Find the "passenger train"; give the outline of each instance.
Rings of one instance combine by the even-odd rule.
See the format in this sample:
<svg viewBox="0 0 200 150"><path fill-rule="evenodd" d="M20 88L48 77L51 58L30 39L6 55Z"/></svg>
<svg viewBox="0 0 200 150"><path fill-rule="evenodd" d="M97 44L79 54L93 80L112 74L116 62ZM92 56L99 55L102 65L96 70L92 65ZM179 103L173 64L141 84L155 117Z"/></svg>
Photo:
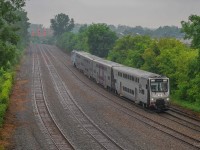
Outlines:
<svg viewBox="0 0 200 150"><path fill-rule="evenodd" d="M147 108L153 108L157 110L167 110L169 106L169 98L170 94L169 85L169 78L153 73L133 68L122 65L93 55L86 52L73 50L71 54L71 60L74 66L82 72L88 77L93 79L99 84L106 88L111 90L124 97L130 100Z"/></svg>

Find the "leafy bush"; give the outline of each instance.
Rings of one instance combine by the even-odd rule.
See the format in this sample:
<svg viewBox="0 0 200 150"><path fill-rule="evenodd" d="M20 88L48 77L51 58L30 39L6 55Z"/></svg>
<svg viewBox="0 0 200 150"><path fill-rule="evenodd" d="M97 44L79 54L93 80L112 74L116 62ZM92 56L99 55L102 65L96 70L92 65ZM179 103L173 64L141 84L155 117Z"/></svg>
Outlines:
<svg viewBox="0 0 200 150"><path fill-rule="evenodd" d="M0 69L0 127L2 126L3 120L6 110L8 106L10 92L11 92L13 77L12 78L12 73L10 72L2 71L4 70Z"/></svg>
<svg viewBox="0 0 200 150"><path fill-rule="evenodd" d="M5 104L0 104L0 127L2 127L4 117L7 107L7 105Z"/></svg>

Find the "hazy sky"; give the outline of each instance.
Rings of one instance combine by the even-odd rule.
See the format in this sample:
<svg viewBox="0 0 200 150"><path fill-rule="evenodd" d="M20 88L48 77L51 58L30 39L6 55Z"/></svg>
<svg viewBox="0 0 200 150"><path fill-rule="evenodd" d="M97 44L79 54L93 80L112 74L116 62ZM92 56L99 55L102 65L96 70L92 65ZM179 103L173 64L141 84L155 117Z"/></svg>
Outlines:
<svg viewBox="0 0 200 150"><path fill-rule="evenodd" d="M88 23L86 24L95 23L103 23L117 25L122 25L135 26L139 25L145 27L155 28L161 26L168 25L172 25L181 26L180 22L183 20L187 21L189 16L192 14L200 15L200 0L27 0L25 9L28 13L29 18L31 23L43 24L46 27L50 26L50 19L54 18L56 14L63 13L67 14L70 18L74 18L75 23Z"/></svg>

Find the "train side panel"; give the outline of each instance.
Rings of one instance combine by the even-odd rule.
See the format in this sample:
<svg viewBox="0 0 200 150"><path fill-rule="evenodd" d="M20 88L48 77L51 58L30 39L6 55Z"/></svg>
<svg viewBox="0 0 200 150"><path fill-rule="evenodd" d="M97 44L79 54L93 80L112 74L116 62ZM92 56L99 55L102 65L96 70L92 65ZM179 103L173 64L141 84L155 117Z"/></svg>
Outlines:
<svg viewBox="0 0 200 150"><path fill-rule="evenodd" d="M128 67L114 67L114 75L116 90L119 95L127 98L131 100L136 102L137 103L141 103L145 105L146 107L149 103L149 99L148 84L148 79L137 76L134 72L128 70L128 68L126 72L126 68Z"/></svg>
<svg viewBox="0 0 200 150"><path fill-rule="evenodd" d="M139 101L143 104L145 104L145 106L149 106L149 92L148 79L146 78L141 77L139 80L139 88L138 93Z"/></svg>
<svg viewBox="0 0 200 150"><path fill-rule="evenodd" d="M96 81L98 83L102 85L106 88L111 88L111 66L107 65L106 64L101 62L103 60L94 60L93 62L93 66L94 78Z"/></svg>
<svg viewBox="0 0 200 150"><path fill-rule="evenodd" d="M136 75L135 78L133 78L133 75L129 73L125 72L120 69L123 67L114 67L113 70L114 74L115 86L116 89L115 89L117 93L121 96L125 97L133 101L138 102L139 98L138 95L139 97L138 91L139 93L139 85L137 81L133 79L137 79L136 78Z"/></svg>

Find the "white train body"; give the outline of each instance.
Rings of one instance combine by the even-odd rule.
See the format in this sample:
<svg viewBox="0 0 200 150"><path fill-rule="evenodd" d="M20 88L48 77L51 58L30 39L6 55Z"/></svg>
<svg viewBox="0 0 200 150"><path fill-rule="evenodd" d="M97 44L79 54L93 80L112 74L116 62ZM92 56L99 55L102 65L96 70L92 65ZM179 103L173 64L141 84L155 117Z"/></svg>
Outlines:
<svg viewBox="0 0 200 150"><path fill-rule="evenodd" d="M97 59L99 60L94 60L93 63L93 74L94 72L93 76L97 83L101 84L102 85L106 88L110 89L114 89L115 83L112 81L114 81L113 70L114 67L122 66L123 65L114 62L102 59Z"/></svg>
<svg viewBox="0 0 200 150"><path fill-rule="evenodd" d="M76 51L72 51L71 59L74 66L75 66L82 72L87 76L94 79L97 83L103 85L104 87L112 90L119 94L119 95L129 99L137 103L139 103L146 107L153 107L157 109L167 109L169 104L169 95L170 97L169 88L169 78L161 76L157 74L137 69L129 67L110 61L103 59L85 52Z"/></svg>

